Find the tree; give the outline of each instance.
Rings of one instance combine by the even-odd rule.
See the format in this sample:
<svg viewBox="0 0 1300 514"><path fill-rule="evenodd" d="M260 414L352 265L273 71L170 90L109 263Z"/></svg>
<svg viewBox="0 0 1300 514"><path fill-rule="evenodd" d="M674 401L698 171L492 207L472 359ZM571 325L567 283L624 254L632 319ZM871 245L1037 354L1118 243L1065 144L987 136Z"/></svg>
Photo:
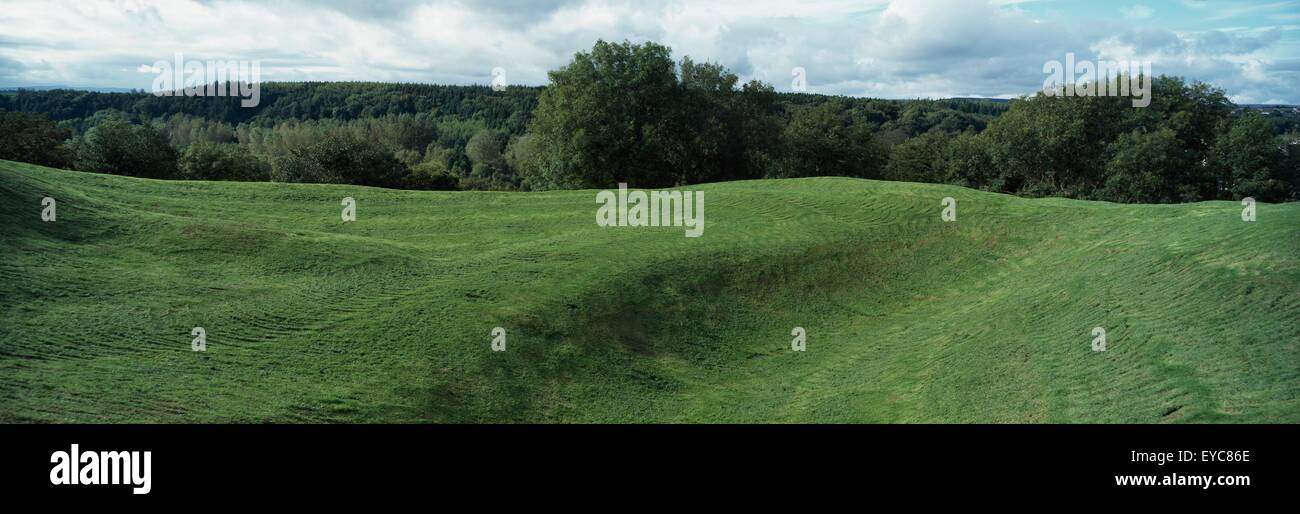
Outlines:
<svg viewBox="0 0 1300 514"><path fill-rule="evenodd" d="M393 188L400 187L407 170L385 146L348 135L332 134L317 142L296 150L275 162L272 171L272 179L276 181L292 182L351 184Z"/></svg>
<svg viewBox="0 0 1300 514"><path fill-rule="evenodd" d="M852 112L843 100L833 99L811 107L802 107L795 111L783 134L786 147L785 163L773 175L783 177L826 176L843 176L867 178L880 178L886 157L873 140L869 122Z"/></svg>
<svg viewBox="0 0 1300 514"><path fill-rule="evenodd" d="M1180 201L1193 201L1199 198L1197 181L1187 178L1196 173L1197 164L1194 160L1194 154L1186 148L1174 129L1166 127L1152 132L1134 131L1123 135L1110 146L1111 156L1107 163L1107 177L1104 187L1094 195L1098 198L1111 201L1137 203L1170 203Z"/></svg>
<svg viewBox="0 0 1300 514"><path fill-rule="evenodd" d="M988 149L988 141L982 136L967 132L952 138L947 146L945 160L947 182L952 184L989 190L999 190L1001 185L997 180L998 174Z"/></svg>
<svg viewBox="0 0 1300 514"><path fill-rule="evenodd" d="M57 167L66 166L70 157L63 143L70 136L69 131L57 128L43 113L9 112L0 111L0 152L0 159L19 161L46 166Z"/></svg>
<svg viewBox="0 0 1300 514"><path fill-rule="evenodd" d="M174 178L177 172L177 154L161 133L147 125L135 125L124 119L113 116L104 119L92 128L81 138L73 143L74 165L77 169L122 175L151 178Z"/></svg>
<svg viewBox="0 0 1300 514"><path fill-rule="evenodd" d="M889 180L941 183L949 182L947 158L950 139L941 131L931 131L898 144L891 149L890 156L884 175Z"/></svg>
<svg viewBox="0 0 1300 514"><path fill-rule="evenodd" d="M527 190L534 189L530 178L536 176L541 165L540 160L542 156L541 142L537 135L532 133L527 133L519 137L513 138L509 143L506 150L506 160L507 164L514 174L521 179L520 188Z"/></svg>
<svg viewBox="0 0 1300 514"><path fill-rule="evenodd" d="M534 188L543 189L592 187L607 188L621 182L636 187L661 187L674 185L667 149L674 134L670 129L675 105L677 81L669 48L655 43L609 43L602 40L597 42L590 52L578 52L571 63L549 73L550 85L541 95L529 130L540 138L542 153L540 165L528 179Z"/></svg>
<svg viewBox="0 0 1300 514"><path fill-rule="evenodd" d="M460 178L450 173L446 168L445 164L434 161L424 161L415 165L403 179L402 188L406 189L429 190L454 190L458 189Z"/></svg>
<svg viewBox="0 0 1300 514"><path fill-rule="evenodd" d="M717 63L697 63L685 56L680 63L680 83L675 111L669 121L672 137L667 148L676 184L761 178L773 159L772 150L778 148L780 125L774 91L770 86L757 81L751 81L738 88L738 77Z"/></svg>
<svg viewBox="0 0 1300 514"><path fill-rule="evenodd" d="M1277 145L1284 154L1281 167L1283 178L1290 186L1290 198L1294 200L1300 195L1300 132L1292 132L1278 136Z"/></svg>
<svg viewBox="0 0 1300 514"><path fill-rule="evenodd" d="M1251 197L1264 201L1279 201L1290 195L1289 185L1285 180L1288 174L1284 167L1286 155L1277 145L1269 122L1253 111L1247 111L1233 119L1215 143L1211 152L1212 167L1220 174L1226 189L1234 198Z"/></svg>
<svg viewBox="0 0 1300 514"><path fill-rule="evenodd" d="M484 166L495 169L504 168L504 152L508 137L502 132L489 129L485 129L474 134L466 144L465 152L473 164L477 166Z"/></svg>
<svg viewBox="0 0 1300 514"><path fill-rule="evenodd" d="M269 167L251 154L244 148L234 144L224 144L205 142L191 144L180 154L179 165L180 178L192 180L269 181Z"/></svg>
<svg viewBox="0 0 1300 514"><path fill-rule="evenodd" d="M1118 97L1051 97L1040 94L1014 102L1009 111L993 121L985 132L991 145L995 165L1002 173L999 180L1007 192L1039 196L1050 195L1078 196L1097 189L1104 180L1104 148L1117 135L1127 131L1119 123L1122 118L1120 111L1129 99Z"/></svg>
<svg viewBox="0 0 1300 514"><path fill-rule="evenodd" d="M1172 129L1184 146L1198 156L1204 157L1216 140L1220 124L1229 118L1234 108L1223 90L1204 83L1187 84L1183 79L1176 77L1158 76L1153 81L1151 97L1153 102L1147 109L1129 109L1124 112L1134 120L1130 125L1153 130L1160 126ZM1212 195L1214 191L1206 191Z"/></svg>

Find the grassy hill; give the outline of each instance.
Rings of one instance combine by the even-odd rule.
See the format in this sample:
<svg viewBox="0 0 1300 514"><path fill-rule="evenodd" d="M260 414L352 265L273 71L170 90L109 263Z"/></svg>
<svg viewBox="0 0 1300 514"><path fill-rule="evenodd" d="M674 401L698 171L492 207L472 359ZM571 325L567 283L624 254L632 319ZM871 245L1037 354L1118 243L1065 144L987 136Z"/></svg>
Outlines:
<svg viewBox="0 0 1300 514"><path fill-rule="evenodd" d="M947 186L828 178L705 184L705 236L686 239L681 228L598 228L594 192L511 193L394 191L351 186L159 181L61 171L0 160L0 422L732 421L736 422L1300 422L1300 204L1260 204L1256 223L1241 222L1239 204L1228 202L1151 206L1012 197ZM957 222L940 221L941 198L958 199ZM340 199L357 198L357 222L342 223ZM198 325L207 331L207 351L192 352L190 331ZM57 199L57 222L41 222L41 198ZM490 352L491 330L507 329L507 352ZM795 325L807 330L807 352L789 350ZM1107 351L1092 352L1092 328L1107 329Z"/></svg>

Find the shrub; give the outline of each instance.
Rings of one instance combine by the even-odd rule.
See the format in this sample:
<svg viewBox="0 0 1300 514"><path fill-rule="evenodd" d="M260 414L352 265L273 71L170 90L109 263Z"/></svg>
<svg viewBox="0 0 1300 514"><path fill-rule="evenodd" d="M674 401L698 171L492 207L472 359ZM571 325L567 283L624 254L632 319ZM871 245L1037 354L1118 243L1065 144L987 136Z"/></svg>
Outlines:
<svg viewBox="0 0 1300 514"><path fill-rule="evenodd" d="M269 166L247 152L244 148L234 144L223 144L203 142L190 145L181 154L179 160L180 177L189 180L223 180L246 181L265 181L269 179Z"/></svg>
<svg viewBox="0 0 1300 514"><path fill-rule="evenodd" d="M89 130L84 136L73 142L74 164L76 169L121 175L160 179L173 178L177 175L177 153L168 143L163 135L149 125L136 125L118 117L108 117Z"/></svg>
<svg viewBox="0 0 1300 514"><path fill-rule="evenodd" d="M272 180L286 182L353 184L380 187L399 188L407 171L404 165L384 146L347 135L330 135L319 141L292 151L289 155L274 161L272 169Z"/></svg>
<svg viewBox="0 0 1300 514"><path fill-rule="evenodd" d="M69 136L68 131L59 129L42 113L12 112L0 112L0 153L0 159L19 161L54 167L62 167L68 164L70 157L63 143Z"/></svg>

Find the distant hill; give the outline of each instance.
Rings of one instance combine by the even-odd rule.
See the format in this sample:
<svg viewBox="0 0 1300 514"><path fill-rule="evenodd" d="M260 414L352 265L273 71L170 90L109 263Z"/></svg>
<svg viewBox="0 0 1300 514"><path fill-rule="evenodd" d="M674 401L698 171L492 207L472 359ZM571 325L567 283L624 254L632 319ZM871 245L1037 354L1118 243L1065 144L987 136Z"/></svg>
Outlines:
<svg viewBox="0 0 1300 514"><path fill-rule="evenodd" d="M994 103L1009 103L1012 99L991 98L971 97L954 97L948 99L951 100L979 101L993 102Z"/></svg>
<svg viewBox="0 0 1300 514"><path fill-rule="evenodd" d="M19 90L36 91L66 90L95 92L104 93L126 93L134 91L129 88L106 87L86 86L50 85L45 85L43 86L0 86L0 93L11 93Z"/></svg>

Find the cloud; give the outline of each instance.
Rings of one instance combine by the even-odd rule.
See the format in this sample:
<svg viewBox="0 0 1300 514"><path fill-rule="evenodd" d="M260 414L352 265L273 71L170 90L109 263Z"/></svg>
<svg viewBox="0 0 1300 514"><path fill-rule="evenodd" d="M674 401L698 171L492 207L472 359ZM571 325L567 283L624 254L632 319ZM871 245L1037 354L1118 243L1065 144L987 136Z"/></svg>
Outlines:
<svg viewBox="0 0 1300 514"><path fill-rule="evenodd" d="M1141 4L1136 4L1132 6L1121 10L1126 19L1135 20L1141 20L1149 18L1154 14L1154 10L1151 8Z"/></svg>
<svg viewBox="0 0 1300 514"><path fill-rule="evenodd" d="M1227 88L1231 94L1253 101L1282 98L1297 103L1290 49L1297 46L1297 28L1253 26L1234 19L1234 28L1171 27L1147 5L1134 5L1112 19L1089 19L1064 2L945 0L833 0L801 2L778 0L553 0L304 1L184 0L11 0L0 13L0 72L6 85L63 84L147 88L152 77L136 70L182 51L189 60L261 60L262 80L361 80L467 84L488 84L492 68L503 67L511 84L545 85L548 70L557 68L598 39L661 42L672 47L675 55L722 63L738 73L789 91L792 67L806 68L809 89L814 92L899 98L961 96L1007 97L1031 92L1042 85L1042 65L1073 51L1082 59L1152 60L1157 73L1181 74ZM1199 18L1252 12L1277 13L1293 2L1273 2L1261 10L1233 2L1224 8L1192 0L1161 8L1161 12L1194 7Z"/></svg>
<svg viewBox="0 0 1300 514"><path fill-rule="evenodd" d="M10 79L19 76L25 67L17 61L1 56L0 57L0 79Z"/></svg>

